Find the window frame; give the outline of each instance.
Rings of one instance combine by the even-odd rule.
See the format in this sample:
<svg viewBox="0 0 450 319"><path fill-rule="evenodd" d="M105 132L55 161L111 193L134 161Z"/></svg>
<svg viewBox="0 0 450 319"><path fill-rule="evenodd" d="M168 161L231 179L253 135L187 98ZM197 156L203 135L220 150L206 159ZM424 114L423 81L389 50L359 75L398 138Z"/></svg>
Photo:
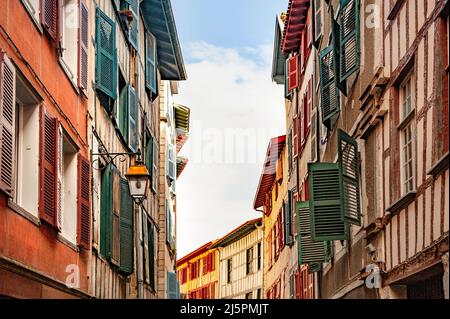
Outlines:
<svg viewBox="0 0 450 319"><path fill-rule="evenodd" d="M227 259L227 284L231 284L232 280L232 266L233 268L232 258L228 258L230 259Z"/></svg>
<svg viewBox="0 0 450 319"><path fill-rule="evenodd" d="M254 249L255 248L251 247L246 250L246 275L249 275L253 273L253 267L254 253Z"/></svg>

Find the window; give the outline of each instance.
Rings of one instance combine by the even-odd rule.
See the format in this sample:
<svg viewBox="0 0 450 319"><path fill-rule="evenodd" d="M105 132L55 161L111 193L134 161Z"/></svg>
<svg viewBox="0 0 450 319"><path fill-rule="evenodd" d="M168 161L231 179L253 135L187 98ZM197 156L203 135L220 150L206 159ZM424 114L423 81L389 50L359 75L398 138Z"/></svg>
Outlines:
<svg viewBox="0 0 450 319"><path fill-rule="evenodd" d="M40 0L22 0L22 2L34 20L38 25L40 25L39 20L40 22Z"/></svg>
<svg viewBox="0 0 450 319"><path fill-rule="evenodd" d="M166 237L167 242L172 249L176 248L175 247L175 218L171 202L168 200L166 200L166 229L167 239Z"/></svg>
<svg viewBox="0 0 450 319"><path fill-rule="evenodd" d="M313 1L314 9L314 16L315 20L314 27L314 41L317 41L320 36L322 35L323 21L323 17L322 0L315 0Z"/></svg>
<svg viewBox="0 0 450 319"><path fill-rule="evenodd" d="M340 46L339 50L340 52L340 67L339 82L346 80L351 75L359 69L360 59L360 27L359 23L360 9L360 0L341 0L340 3L341 7L339 13L340 18L339 22L340 28L340 38L339 42Z"/></svg>
<svg viewBox="0 0 450 319"><path fill-rule="evenodd" d="M143 212L143 216L144 238L144 258L145 268L148 269L148 275L146 270L145 272L148 277L147 281L152 289L156 291L155 278L155 244L156 246L155 237L155 232L153 224L144 210ZM187 268L184 268L185 276L187 282Z"/></svg>
<svg viewBox="0 0 450 319"><path fill-rule="evenodd" d="M159 159L158 142L155 137L154 139L153 137L153 156L152 171L151 175L152 179L152 189L155 193L157 191L158 187L158 171Z"/></svg>
<svg viewBox="0 0 450 319"><path fill-rule="evenodd" d="M246 274L248 275L252 273L253 271L253 256L254 250L252 246L251 248L247 249L246 254Z"/></svg>
<svg viewBox="0 0 450 319"><path fill-rule="evenodd" d="M402 192L403 195L407 194L415 189L414 170L415 161L414 150L414 145L415 129L414 122L412 119L415 110L414 101L412 96L413 88L413 78L410 74L400 86L400 95L401 115L402 121L401 126L402 126L400 134L401 134L401 170Z"/></svg>
<svg viewBox="0 0 450 319"><path fill-rule="evenodd" d="M249 292L245 294L245 299L252 299L252 292Z"/></svg>
<svg viewBox="0 0 450 319"><path fill-rule="evenodd" d="M230 284L232 280L232 260L231 258L227 260L227 283Z"/></svg>
<svg viewBox="0 0 450 319"><path fill-rule="evenodd" d="M295 273L291 273L289 279L290 297L289 295L290 299L295 299L296 294L295 285Z"/></svg>
<svg viewBox="0 0 450 319"><path fill-rule="evenodd" d="M60 10L60 29L61 45L60 49L61 61L66 72L69 78L73 83L77 83L78 75L78 52L79 54L78 46L79 24L79 15L78 0L62 0Z"/></svg>
<svg viewBox="0 0 450 319"><path fill-rule="evenodd" d="M259 243L257 245L257 270L260 270L262 265L262 256L261 245L263 244Z"/></svg>
<svg viewBox="0 0 450 319"><path fill-rule="evenodd" d="M146 54L145 52L146 60L146 67L145 72L146 76L145 80L146 88L154 94L151 96L156 96L158 92L157 91L157 77L156 54L156 39L151 33L147 32L146 35Z"/></svg>
<svg viewBox="0 0 450 319"><path fill-rule="evenodd" d="M256 290L258 291L257 292L256 299L261 299L262 297L262 289L260 288Z"/></svg>
<svg viewBox="0 0 450 319"><path fill-rule="evenodd" d="M288 199L285 203L284 202L282 207L283 213L283 220L284 232L283 230L284 238L284 242L287 246L293 243L293 217L291 204L293 195L292 191L288 191Z"/></svg>
<svg viewBox="0 0 450 319"><path fill-rule="evenodd" d="M171 181L175 181L175 172L176 168L175 163L175 155L174 146L169 143L168 145L167 143L167 161L166 166L167 164L166 173L167 176Z"/></svg>

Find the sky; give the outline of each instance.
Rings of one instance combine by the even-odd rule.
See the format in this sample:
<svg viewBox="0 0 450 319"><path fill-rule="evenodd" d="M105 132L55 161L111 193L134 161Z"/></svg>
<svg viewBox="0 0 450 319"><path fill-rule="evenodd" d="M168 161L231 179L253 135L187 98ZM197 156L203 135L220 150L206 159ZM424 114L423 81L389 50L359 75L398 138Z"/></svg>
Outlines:
<svg viewBox="0 0 450 319"><path fill-rule="evenodd" d="M171 0L188 76L188 80L180 83L179 94L174 98L177 103L188 106L191 110L190 137L179 154L189 158L189 163L177 181L177 253L180 258L206 243L221 237L248 220L258 217L262 214L253 210L253 202L270 138L285 134L283 87L271 82L271 71L275 18L280 12L287 10L288 0Z"/></svg>

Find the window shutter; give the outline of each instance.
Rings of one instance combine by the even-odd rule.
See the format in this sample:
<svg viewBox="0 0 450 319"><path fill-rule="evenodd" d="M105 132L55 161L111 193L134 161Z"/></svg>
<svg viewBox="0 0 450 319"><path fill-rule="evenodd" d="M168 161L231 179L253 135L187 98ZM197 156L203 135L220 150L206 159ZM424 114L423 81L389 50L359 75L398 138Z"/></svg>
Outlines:
<svg viewBox="0 0 450 319"><path fill-rule="evenodd" d="M292 167L292 145L292 128L289 132L287 140L288 148L288 158L289 172Z"/></svg>
<svg viewBox="0 0 450 319"><path fill-rule="evenodd" d="M332 41L334 57L334 72L336 80L336 85L339 91L340 91L347 96L347 85L346 80L341 78L341 66L340 64L342 59L341 44L341 37L340 35L341 31L341 27L337 21L332 17L331 21Z"/></svg>
<svg viewBox="0 0 450 319"><path fill-rule="evenodd" d="M290 58L289 59L289 79L288 90L291 91L297 88L298 86L298 55L295 55Z"/></svg>
<svg viewBox="0 0 450 319"><path fill-rule="evenodd" d="M80 154L78 156L78 221L78 225L77 244L88 250L90 248L91 230L91 212L90 208L91 188L91 169L90 171L91 163Z"/></svg>
<svg viewBox="0 0 450 319"><path fill-rule="evenodd" d="M360 167L358 145L355 139L354 139L343 131L338 129L338 151L339 161L338 159L340 174L340 183L341 197L343 201L342 210L342 217L345 222L360 226L361 224L360 197L359 175L360 171Z"/></svg>
<svg viewBox="0 0 450 319"><path fill-rule="evenodd" d="M150 254L151 250L150 243L152 242L150 236L152 236L152 234L150 234L152 230L151 228L150 230L149 224L150 224L148 220L147 213L144 209L141 209L142 215L142 220L143 242L143 252L144 258L143 265L143 269L145 281L146 283L150 284L150 283L152 279L150 275L151 270L150 265L151 265Z"/></svg>
<svg viewBox="0 0 450 319"><path fill-rule="evenodd" d="M132 13L133 17L133 20L132 25L128 32L129 41L136 51L139 51L138 41L139 37L138 38L139 30L139 6L140 0L128 0L129 4L129 8Z"/></svg>
<svg viewBox="0 0 450 319"><path fill-rule="evenodd" d="M145 57L146 55L146 88L148 89L156 95L157 91L156 60L156 42L155 38L151 33L147 32L145 36L146 44L145 49L146 47Z"/></svg>
<svg viewBox="0 0 450 319"><path fill-rule="evenodd" d="M308 163L309 188L311 221L311 236L313 241L342 240L346 240L346 228L341 215L340 179L339 169L338 164L332 163Z"/></svg>
<svg viewBox="0 0 450 319"><path fill-rule="evenodd" d="M288 191L288 198L287 202L283 204L283 210L284 216L283 214L284 220L284 241L286 245L289 245L293 243L292 221L291 200L292 202L292 191Z"/></svg>
<svg viewBox="0 0 450 319"><path fill-rule="evenodd" d="M112 246L111 257L110 259L113 264L120 266L120 248L121 244L120 239L120 221L121 203L120 174L117 168L113 166L112 173L112 234Z"/></svg>
<svg viewBox="0 0 450 319"><path fill-rule="evenodd" d="M40 126L41 130L40 135L40 195L39 210L40 218L53 226L57 226L57 188L58 138L58 123L57 119L50 116L42 105L41 110L41 121Z"/></svg>
<svg viewBox="0 0 450 319"><path fill-rule="evenodd" d="M129 190L128 183L126 179L120 178L120 197L121 195L120 203L121 207L120 216L120 270L127 274L133 274L133 257L134 253L133 248L133 213L134 211L133 206L133 202Z"/></svg>
<svg viewBox="0 0 450 319"><path fill-rule="evenodd" d="M299 138L298 134L299 130L298 125L299 127L298 115L296 115L293 120L293 154L294 158L298 156L299 150Z"/></svg>
<svg viewBox="0 0 450 319"><path fill-rule="evenodd" d="M134 151L138 151L138 101L135 90L130 84L128 87L129 91L128 95L129 109L129 144L130 148Z"/></svg>
<svg viewBox="0 0 450 319"><path fill-rule="evenodd" d="M166 172L168 177L173 181L175 180L175 176L174 153L174 147L170 144L168 144L167 149L167 172Z"/></svg>
<svg viewBox="0 0 450 319"><path fill-rule="evenodd" d="M303 127L302 136L302 144L306 143L307 136L308 130L308 121L309 123L308 114L308 93L307 91L303 97L303 103L302 122L302 129Z"/></svg>
<svg viewBox="0 0 450 319"><path fill-rule="evenodd" d="M15 152L15 130L16 104L15 100L16 96L16 79L15 68L10 59L0 50L0 137L1 141L0 148L0 189L12 198L14 191L14 174Z"/></svg>
<svg viewBox="0 0 450 319"><path fill-rule="evenodd" d="M129 85L126 85L121 91L119 97L119 109L118 113L119 117L118 122L119 120L119 130L127 145L129 144L129 89Z"/></svg>
<svg viewBox="0 0 450 319"><path fill-rule="evenodd" d="M145 162L150 175L152 175L152 169L153 151L153 138L151 135L147 134L146 146L145 151Z"/></svg>
<svg viewBox="0 0 450 319"><path fill-rule="evenodd" d="M115 23L107 15L97 8L96 15L96 84L97 88L112 99L116 99L117 77L117 65L116 46Z"/></svg>
<svg viewBox="0 0 450 319"><path fill-rule="evenodd" d="M152 188L154 192L156 192L158 188L158 183L159 179L158 172L159 159L158 142L156 138L153 138L153 158L152 167L153 165L152 174Z"/></svg>
<svg viewBox="0 0 450 319"><path fill-rule="evenodd" d="M353 73L358 70L360 62L359 33L359 0L340 0L340 5L341 9L340 14L340 51L341 55L340 60L340 80L342 81L348 78Z"/></svg>
<svg viewBox="0 0 450 319"><path fill-rule="evenodd" d="M80 0L79 13L80 24L79 33L79 70L78 85L86 95L87 94L88 84L88 67L89 29L89 12L84 0Z"/></svg>
<svg viewBox="0 0 450 319"><path fill-rule="evenodd" d="M179 299L179 293L177 277L175 272L168 272L167 275L167 295L168 299Z"/></svg>
<svg viewBox="0 0 450 319"><path fill-rule="evenodd" d="M56 41L57 37L58 29L58 18L59 4L59 0L41 0L41 8L40 12L41 18L41 22L45 29L48 33L52 39Z"/></svg>
<svg viewBox="0 0 450 319"><path fill-rule="evenodd" d="M309 264L309 272L312 273L316 273L321 271L322 265L321 263L313 263Z"/></svg>
<svg viewBox="0 0 450 319"><path fill-rule="evenodd" d="M110 258L111 254L112 232L112 173L111 164L109 164L104 170L102 174L101 188L100 207L101 214L100 219L100 252L105 258Z"/></svg>
<svg viewBox="0 0 450 319"><path fill-rule="evenodd" d="M329 120L336 114L340 112L339 105L339 97L338 90L336 85L335 70L335 62L333 50L333 46L331 45L320 52L319 56L320 72L321 105L322 109L322 121L329 129Z"/></svg>
<svg viewBox="0 0 450 319"><path fill-rule="evenodd" d="M311 237L311 228L310 213L309 202L305 201L301 201L296 203L298 226L298 261L299 265L311 263L321 262L325 262L325 242L319 241L314 241Z"/></svg>

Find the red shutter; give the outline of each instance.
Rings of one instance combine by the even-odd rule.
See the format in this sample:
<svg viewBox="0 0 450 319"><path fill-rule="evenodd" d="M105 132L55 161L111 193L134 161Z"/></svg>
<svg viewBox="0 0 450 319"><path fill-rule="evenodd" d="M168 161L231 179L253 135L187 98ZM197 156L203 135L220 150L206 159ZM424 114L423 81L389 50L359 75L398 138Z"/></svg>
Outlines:
<svg viewBox="0 0 450 319"><path fill-rule="evenodd" d="M58 123L57 119L52 117L48 114L43 106L41 106L40 137L40 195L39 210L40 218L53 226L57 226L57 174L58 140Z"/></svg>
<svg viewBox="0 0 450 319"><path fill-rule="evenodd" d="M89 249L90 245L91 223L90 204L90 173L91 175L90 166L90 162L79 154L78 157L78 223L77 244L85 249Z"/></svg>
<svg viewBox="0 0 450 319"><path fill-rule="evenodd" d="M298 55L293 55L289 60L289 77L288 90L291 91L297 88L298 86Z"/></svg>
<svg viewBox="0 0 450 319"><path fill-rule="evenodd" d="M79 7L79 61L78 65L79 69L78 84L85 94L87 93L88 83L88 55L89 33L89 12L84 0L80 0Z"/></svg>
<svg viewBox="0 0 450 319"><path fill-rule="evenodd" d="M15 112L16 108L15 97L15 88L16 84L15 67L7 56L0 50L0 138L1 142L0 147L0 190L1 190L11 197L13 196L15 151L15 132L14 128L15 124Z"/></svg>
<svg viewBox="0 0 450 319"><path fill-rule="evenodd" d="M53 40L57 40L58 26L59 0L41 0L41 13L40 11L41 18L41 22L45 29Z"/></svg>

